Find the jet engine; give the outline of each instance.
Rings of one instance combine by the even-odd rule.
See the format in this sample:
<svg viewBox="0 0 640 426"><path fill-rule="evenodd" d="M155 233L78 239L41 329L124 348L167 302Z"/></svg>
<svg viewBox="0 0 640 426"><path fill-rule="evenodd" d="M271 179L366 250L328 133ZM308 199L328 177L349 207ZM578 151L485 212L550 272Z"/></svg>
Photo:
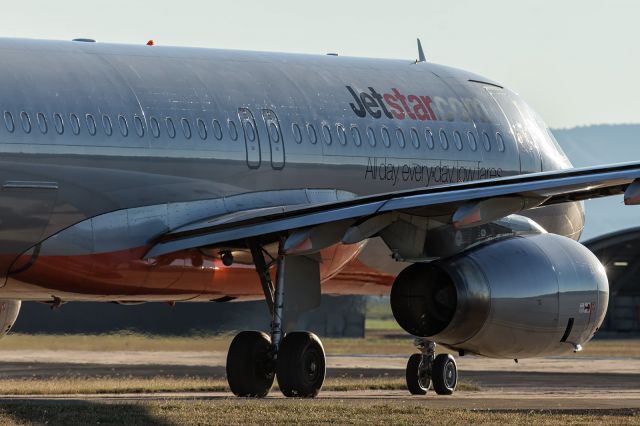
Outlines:
<svg viewBox="0 0 640 426"><path fill-rule="evenodd" d="M2 337L8 333L12 327L16 320L20 310L21 304L21 300L0 300L0 337Z"/></svg>
<svg viewBox="0 0 640 426"><path fill-rule="evenodd" d="M563 353L580 349L581 345L590 340L603 321L608 303L608 281L604 268L596 257L584 246L566 237L546 234L510 237L486 242L475 246L456 256L427 263L416 263L406 268L397 276L391 291L391 308L398 323L409 333L435 341L456 350L498 358L522 358Z"/></svg>

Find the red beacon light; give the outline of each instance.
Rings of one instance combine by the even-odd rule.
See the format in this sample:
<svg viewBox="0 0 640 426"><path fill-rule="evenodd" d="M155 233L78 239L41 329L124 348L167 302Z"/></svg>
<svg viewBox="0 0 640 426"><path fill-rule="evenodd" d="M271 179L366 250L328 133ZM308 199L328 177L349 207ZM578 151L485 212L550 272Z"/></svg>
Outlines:
<svg viewBox="0 0 640 426"><path fill-rule="evenodd" d="M154 40L152 39L151 39L147 41L146 45L149 46L154 46L155 44Z"/></svg>

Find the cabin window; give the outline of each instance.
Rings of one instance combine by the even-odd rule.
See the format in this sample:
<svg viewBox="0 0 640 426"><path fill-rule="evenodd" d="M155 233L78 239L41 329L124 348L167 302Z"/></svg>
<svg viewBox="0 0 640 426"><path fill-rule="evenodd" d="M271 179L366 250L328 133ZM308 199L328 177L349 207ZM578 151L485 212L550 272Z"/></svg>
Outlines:
<svg viewBox="0 0 640 426"><path fill-rule="evenodd" d="M181 124L183 132L183 134L186 139L190 139L192 135L191 130L190 124L188 120L189 119L183 118L181 120Z"/></svg>
<svg viewBox="0 0 640 426"><path fill-rule="evenodd" d="M411 128L410 132L412 144L416 150L420 148L420 141L418 132L415 128Z"/></svg>
<svg viewBox="0 0 640 426"><path fill-rule="evenodd" d="M278 128L274 122L270 122L268 128L270 136L272 141L276 143L279 142L280 138L280 133Z"/></svg>
<svg viewBox="0 0 640 426"><path fill-rule="evenodd" d="M331 131L330 127L326 124L323 124L322 127L323 138L327 146L332 144L332 138Z"/></svg>
<svg viewBox="0 0 640 426"><path fill-rule="evenodd" d="M491 152L491 146L490 139L489 135L485 132L483 132L483 144L485 151L489 152L490 150Z"/></svg>
<svg viewBox="0 0 640 426"><path fill-rule="evenodd" d="M223 136L222 129L220 122L216 119L213 119L212 122L213 133L214 137L218 140L222 140Z"/></svg>
<svg viewBox="0 0 640 426"><path fill-rule="evenodd" d="M338 136L338 139L341 145L346 145L347 141L347 139L345 129L343 125L338 123L337 125L336 123L336 132Z"/></svg>
<svg viewBox="0 0 640 426"><path fill-rule="evenodd" d="M54 113L54 126L56 130L56 132L60 135L62 135L64 131L64 123L62 115L59 113Z"/></svg>
<svg viewBox="0 0 640 426"><path fill-rule="evenodd" d="M360 147L362 143L362 140L361 135L359 129L356 125L352 125L354 126L351 126L351 136L355 146Z"/></svg>
<svg viewBox="0 0 640 426"><path fill-rule="evenodd" d="M4 118L6 129L12 134L15 130L15 126L12 114L8 111L4 111Z"/></svg>
<svg viewBox="0 0 640 426"><path fill-rule="evenodd" d="M468 140L469 145L472 151L476 151L477 149L477 144L475 136L470 130L467 134Z"/></svg>
<svg viewBox="0 0 640 426"><path fill-rule="evenodd" d="M233 141L236 141L238 138L238 134L237 127L234 121L230 119L229 118L227 124L230 136Z"/></svg>
<svg viewBox="0 0 640 426"><path fill-rule="evenodd" d="M247 119L244 123L245 134L248 140L251 142L255 141L256 137L256 132L252 121Z"/></svg>
<svg viewBox="0 0 640 426"><path fill-rule="evenodd" d="M90 114L86 114L86 118L85 116L88 131L90 135L94 136L96 133L96 125L94 117Z"/></svg>
<svg viewBox="0 0 640 426"><path fill-rule="evenodd" d="M171 117L166 117L165 122L166 123L167 133L170 138L175 138L176 134L175 126Z"/></svg>
<svg viewBox="0 0 640 426"><path fill-rule="evenodd" d="M405 136L403 130L399 128L397 129L396 130L396 137L398 144L401 148L405 148L406 144Z"/></svg>
<svg viewBox="0 0 640 426"><path fill-rule="evenodd" d="M388 131L387 127L383 126L382 126L381 130L382 140L385 147L389 148L391 144L389 131Z"/></svg>
<svg viewBox="0 0 640 426"><path fill-rule="evenodd" d="M30 133L31 131L31 123L30 118L27 112L23 111L22 111L20 115L21 118L22 128L25 133Z"/></svg>
<svg viewBox="0 0 640 426"><path fill-rule="evenodd" d="M425 138L427 146L431 151L434 147L434 139L432 131L428 128L426 128L425 131Z"/></svg>
<svg viewBox="0 0 640 426"><path fill-rule="evenodd" d="M127 137L128 135L128 123L126 119L123 115L119 115L118 118L118 122L120 130L120 132L123 137Z"/></svg>
<svg viewBox="0 0 640 426"><path fill-rule="evenodd" d="M297 123L293 123L292 126L292 132L295 142L299 144L302 142L302 133L300 128L298 124Z"/></svg>
<svg viewBox="0 0 640 426"><path fill-rule="evenodd" d="M505 146L503 138L500 132L496 132L496 144L499 152L504 152L505 148Z"/></svg>
<svg viewBox="0 0 640 426"><path fill-rule="evenodd" d="M308 136L310 141L312 144L316 144L317 142L317 136L316 131L313 125L314 124L308 123L306 127L307 127Z"/></svg>
<svg viewBox="0 0 640 426"><path fill-rule="evenodd" d="M78 135L80 132L80 121L77 115L72 113L69 117L70 119L70 123L72 131L74 135Z"/></svg>
<svg viewBox="0 0 640 426"><path fill-rule="evenodd" d="M463 145L461 135L459 131L455 130L454 133L454 143L456 147L459 151L463 149Z"/></svg>
<svg viewBox="0 0 640 426"><path fill-rule="evenodd" d="M102 119L103 129L104 131L107 136L111 136L113 132L113 129L112 122L109 116L105 114L103 114Z"/></svg>
<svg viewBox="0 0 640 426"><path fill-rule="evenodd" d="M48 130L47 120L46 119L45 115L41 112L40 111L37 115L37 120L38 126L42 134L46 134Z"/></svg>
<svg viewBox="0 0 640 426"><path fill-rule="evenodd" d="M368 127L366 132L369 143L372 147L375 147L377 142L374 130L370 127Z"/></svg>
<svg viewBox="0 0 640 426"><path fill-rule="evenodd" d="M155 117L151 117L149 121L150 125L150 129L152 134L154 138L158 138L160 134L160 130L158 121Z"/></svg>
<svg viewBox="0 0 640 426"><path fill-rule="evenodd" d="M201 119L198 119L197 122L198 131L199 135L202 140L206 140L207 138L207 131L205 122Z"/></svg>
<svg viewBox="0 0 640 426"><path fill-rule="evenodd" d="M139 137L143 137L144 135L144 124L140 116L136 115L134 115L134 119L133 119L136 132L136 133Z"/></svg>
<svg viewBox="0 0 640 426"><path fill-rule="evenodd" d="M447 150L449 146L447 135L443 129L440 129L439 133L439 137L441 146L444 150Z"/></svg>

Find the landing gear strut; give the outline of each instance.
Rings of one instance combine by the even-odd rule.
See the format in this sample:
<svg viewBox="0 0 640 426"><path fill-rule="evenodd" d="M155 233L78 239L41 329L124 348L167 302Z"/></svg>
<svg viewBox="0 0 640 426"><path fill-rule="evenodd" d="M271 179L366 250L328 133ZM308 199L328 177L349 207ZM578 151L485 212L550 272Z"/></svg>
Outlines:
<svg viewBox="0 0 640 426"><path fill-rule="evenodd" d="M412 395L422 395L426 394L430 384L438 395L451 395L454 391L457 384L457 367L454 357L448 354L443 354L435 355L435 350L436 346L435 342L429 341L418 337L415 341L416 346L421 353L411 355L408 361L406 371L406 380L408 389Z"/></svg>
<svg viewBox="0 0 640 426"><path fill-rule="evenodd" d="M235 395L242 396L263 397L267 395L272 386L275 377L284 396L306 398L315 397L319 392L324 381L326 368L325 353L321 341L315 334L308 332L292 332L285 335L283 331L284 293L286 258L282 249L285 240L281 239L277 258L273 259L257 242L251 240L249 244L256 269L259 276L271 316L271 331L270 336L258 331L245 331L237 335L232 342L227 357L227 376L230 388ZM276 282L274 286L269 273L270 267L277 263ZM269 257L270 261L265 260L265 256Z"/></svg>

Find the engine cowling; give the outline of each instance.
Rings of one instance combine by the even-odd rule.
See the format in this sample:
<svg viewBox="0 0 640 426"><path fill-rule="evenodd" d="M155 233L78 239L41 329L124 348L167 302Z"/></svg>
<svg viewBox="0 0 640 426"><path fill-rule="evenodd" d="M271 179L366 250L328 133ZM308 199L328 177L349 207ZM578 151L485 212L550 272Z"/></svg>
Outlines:
<svg viewBox="0 0 640 426"><path fill-rule="evenodd" d="M417 263L408 267L397 276L391 291L391 308L398 323L409 333L428 338L453 349L498 358L522 358L563 353L573 350L591 339L603 321L608 303L608 281L604 268L596 257L584 246L568 238L553 234L541 234L506 238L481 244L453 257L428 263Z"/></svg>
<svg viewBox="0 0 640 426"><path fill-rule="evenodd" d="M12 327L16 320L20 310L21 306L21 300L0 300L0 337L2 337L8 333Z"/></svg>

